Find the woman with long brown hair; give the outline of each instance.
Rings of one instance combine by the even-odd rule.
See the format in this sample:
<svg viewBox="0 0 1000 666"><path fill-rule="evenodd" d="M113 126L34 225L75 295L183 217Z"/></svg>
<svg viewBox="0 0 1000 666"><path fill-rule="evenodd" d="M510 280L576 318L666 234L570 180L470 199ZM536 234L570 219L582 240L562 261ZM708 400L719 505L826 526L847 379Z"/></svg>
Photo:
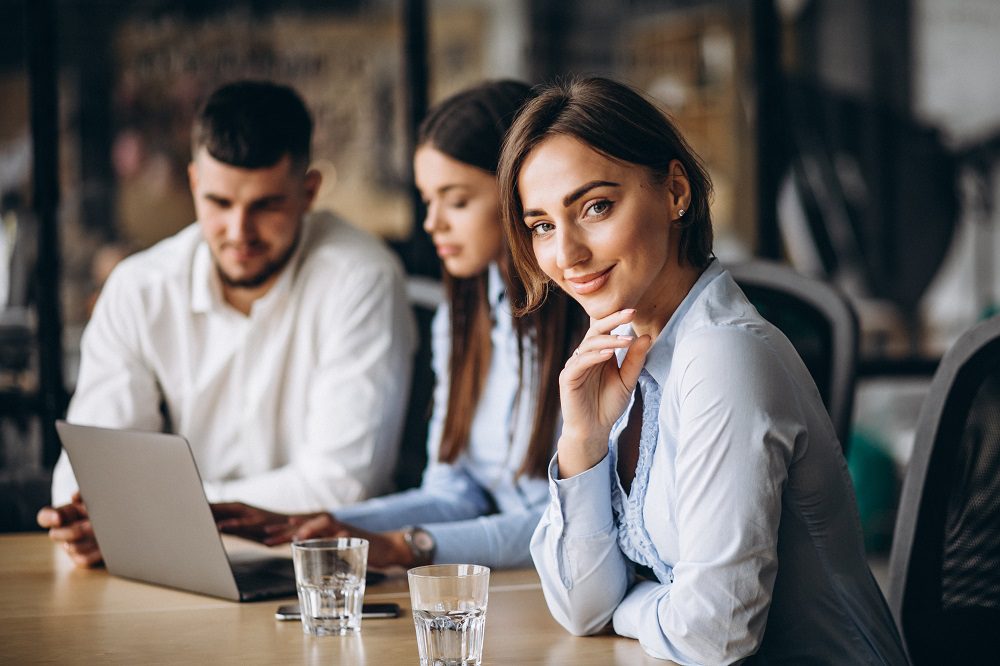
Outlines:
<svg viewBox="0 0 1000 666"><path fill-rule="evenodd" d="M892 617L866 564L857 510L840 445L815 385L789 340L759 315L712 253L709 175L668 118L631 87L595 77L551 86L527 104L508 134L498 171L504 224L517 269L528 289L524 310L539 307L552 283L577 300L592 318L587 336L567 358L559 380L563 426L549 473L553 495L530 546L551 612L571 633L594 634L610 622L617 633L638 639L648 653L684 664L728 664L751 658L761 663L902 664L906 662Z"/></svg>
<svg viewBox="0 0 1000 666"><path fill-rule="evenodd" d="M526 84L498 80L460 92L434 107L421 125L414 160L415 179L427 209L424 228L430 233L443 263L447 303L439 309L432 326L432 361L437 380L428 438L429 461L420 488L370 500L336 511L286 516L234 503L213 506L221 530L273 543L320 536L364 536L370 540L369 561L374 566L469 562L495 567L525 566L530 563L528 544L548 497L546 468L553 451L559 420L557 379L562 360L581 338L586 326L582 309L558 292L544 306L521 319L512 319L509 302L523 300L523 286L512 278L511 257L500 224L495 173L504 134L531 90Z"/></svg>

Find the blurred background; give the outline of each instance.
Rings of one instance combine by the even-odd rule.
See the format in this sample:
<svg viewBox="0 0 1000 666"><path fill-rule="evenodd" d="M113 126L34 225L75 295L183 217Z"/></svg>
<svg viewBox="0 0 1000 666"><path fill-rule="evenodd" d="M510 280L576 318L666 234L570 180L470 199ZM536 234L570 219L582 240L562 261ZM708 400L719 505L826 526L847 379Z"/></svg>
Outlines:
<svg viewBox="0 0 1000 666"><path fill-rule="evenodd" d="M723 260L768 257L830 282L847 292L861 320L861 346L850 461L872 552L887 548L900 473L906 463L919 406L940 355L959 334L1000 304L996 198L1000 184L1000 77L990 73L1000 58L1000 4L992 0L574 0L24 0L0 1L0 531L32 529L36 508L48 502L48 473L59 451L50 423L62 414L75 382L80 336L101 283L118 260L181 229L195 218L186 181L191 117L204 96L222 82L252 76L292 84L304 97L316 116L315 159L325 178L319 203L391 242L412 275L437 276L437 260L423 230L409 170L414 128L428 105L483 78L514 77L536 84L572 74L610 75L640 87L667 109L706 163L715 183L716 252Z"/></svg>

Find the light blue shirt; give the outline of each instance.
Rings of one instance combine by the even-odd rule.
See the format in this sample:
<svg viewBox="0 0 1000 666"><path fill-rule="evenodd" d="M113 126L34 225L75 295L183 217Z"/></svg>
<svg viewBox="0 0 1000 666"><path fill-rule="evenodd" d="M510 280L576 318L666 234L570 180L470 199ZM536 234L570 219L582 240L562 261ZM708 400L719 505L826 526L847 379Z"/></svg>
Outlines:
<svg viewBox="0 0 1000 666"><path fill-rule="evenodd" d="M811 376L786 338L759 315L717 260L706 269L657 338L647 357L642 377L662 392L653 437L642 437L634 482L627 497L616 473L616 443L626 424L631 405L612 430L609 454L591 469L560 481L555 458L550 466L550 501L530 547L552 616L575 635L597 632L611 620L617 634L638 639L648 654L686 664L727 664L755 655L752 663L867 664L906 664L900 640L886 604L866 564L859 519L842 450ZM652 569L658 581L637 581L632 561Z"/></svg>
<svg viewBox="0 0 1000 666"><path fill-rule="evenodd" d="M548 499L547 479L516 475L528 448L536 393L531 387L518 401L519 350L509 307L504 298L504 287L496 266L490 265L488 287L493 324L491 335L493 347L489 372L471 426L469 447L452 465L438 460L449 391L450 329L449 309L445 304L439 308L432 325L432 363L436 378L433 411L428 434L428 463L420 488L366 501L335 512L338 519L361 528L376 531L392 530L418 523L432 534L436 543L435 563L475 563L497 568L530 566L529 541ZM524 366L525 386L533 387L530 352Z"/></svg>

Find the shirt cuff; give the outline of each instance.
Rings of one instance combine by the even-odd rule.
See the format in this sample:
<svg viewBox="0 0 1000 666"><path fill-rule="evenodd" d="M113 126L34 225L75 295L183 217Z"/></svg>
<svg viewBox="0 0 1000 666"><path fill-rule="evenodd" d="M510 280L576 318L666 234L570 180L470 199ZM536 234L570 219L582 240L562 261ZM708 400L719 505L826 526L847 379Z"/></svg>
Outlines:
<svg viewBox="0 0 1000 666"><path fill-rule="evenodd" d="M493 552L494 546L485 534L476 534L474 538L470 539L470 527L467 520L450 523L424 523L419 526L431 534L435 544L434 560L432 564L442 564L459 563L465 561L481 560L483 552ZM481 561L476 561L477 564L485 564ZM470 543L476 546L470 549Z"/></svg>
<svg viewBox="0 0 1000 666"><path fill-rule="evenodd" d="M611 490L610 455L606 454L598 463L586 471L565 479L558 479L557 456L553 457L549 467L550 491L554 510L558 512L563 525L562 531L564 536L577 537L590 536L607 531L613 522L613 514L611 504Z"/></svg>

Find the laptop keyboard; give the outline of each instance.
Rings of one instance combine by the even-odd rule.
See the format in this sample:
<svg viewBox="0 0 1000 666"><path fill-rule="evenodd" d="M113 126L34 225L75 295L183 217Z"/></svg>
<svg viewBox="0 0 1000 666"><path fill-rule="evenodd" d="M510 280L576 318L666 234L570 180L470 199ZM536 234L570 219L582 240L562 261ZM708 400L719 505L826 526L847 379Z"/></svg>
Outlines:
<svg viewBox="0 0 1000 666"><path fill-rule="evenodd" d="M293 567L291 561L285 558L266 558L257 560L231 562L234 577L242 599L247 600L253 600L295 595L296 591Z"/></svg>
<svg viewBox="0 0 1000 666"><path fill-rule="evenodd" d="M247 601L288 596L295 596L297 592L292 561L286 558L259 558L255 559L231 561L231 567L242 599ZM379 571L367 570L367 585L377 584L386 578L385 574Z"/></svg>

